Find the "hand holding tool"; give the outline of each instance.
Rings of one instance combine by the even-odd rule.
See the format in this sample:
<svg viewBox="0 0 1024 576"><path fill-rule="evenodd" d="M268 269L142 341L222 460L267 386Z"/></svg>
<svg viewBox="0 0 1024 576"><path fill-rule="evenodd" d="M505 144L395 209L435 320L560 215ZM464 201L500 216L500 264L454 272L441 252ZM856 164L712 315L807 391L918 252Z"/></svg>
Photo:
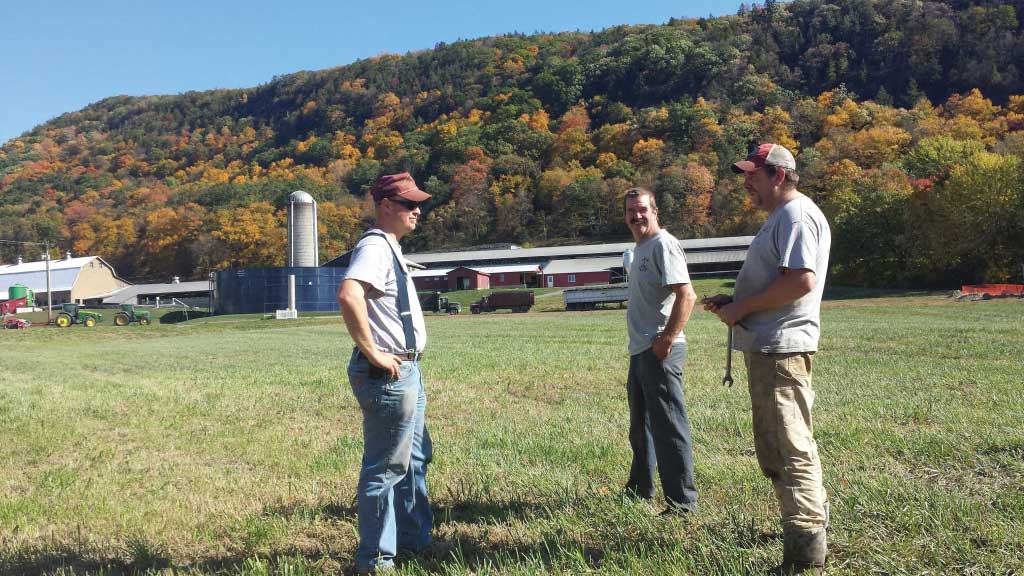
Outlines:
<svg viewBox="0 0 1024 576"><path fill-rule="evenodd" d="M727 326L728 330L727 345L727 349L726 370L722 381L723 385L727 385L728 387L732 387L734 381L731 373L732 369L732 358L733 336L733 326Z"/></svg>

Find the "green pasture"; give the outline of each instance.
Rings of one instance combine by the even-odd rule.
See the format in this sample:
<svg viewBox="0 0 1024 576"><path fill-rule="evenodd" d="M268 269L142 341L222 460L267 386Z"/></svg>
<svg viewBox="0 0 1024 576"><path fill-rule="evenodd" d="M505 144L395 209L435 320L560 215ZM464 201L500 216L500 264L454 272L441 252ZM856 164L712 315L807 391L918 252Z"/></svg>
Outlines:
<svg viewBox="0 0 1024 576"><path fill-rule="evenodd" d="M275 322L248 315L170 324L29 329L2 333L0 411L0 574L338 574L350 572L357 537L353 497L361 453L361 418L344 374L351 343L338 316ZM756 468L743 368L732 390L721 385L726 329L708 313L696 312L687 330L686 398L694 431L701 512L687 519L659 518L660 504L635 503L618 496L629 466L625 396L625 310L560 313L541 308L528 314L430 315L428 353L423 363L429 395L428 422L436 449L429 479L436 515L436 539L451 546L450 554L434 558L402 558L402 574L761 574L780 561L782 544L771 487ZM1022 574L1024 564L1024 300L957 303L940 296L865 297L855 294L823 306L824 335L815 366L816 430L832 512L830 574ZM722 282L701 281L697 294L708 294Z"/></svg>

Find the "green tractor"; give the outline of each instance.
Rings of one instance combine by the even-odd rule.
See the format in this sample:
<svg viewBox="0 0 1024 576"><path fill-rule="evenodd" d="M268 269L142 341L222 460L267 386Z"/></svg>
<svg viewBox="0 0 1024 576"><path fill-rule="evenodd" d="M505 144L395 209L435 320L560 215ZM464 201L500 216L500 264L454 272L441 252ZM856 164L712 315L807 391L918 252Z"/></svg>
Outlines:
<svg viewBox="0 0 1024 576"><path fill-rule="evenodd" d="M75 303L66 303L61 306L61 311L56 318L55 322L58 327L65 328L69 327L73 324L81 324L87 327L92 327L102 320L102 315L94 312L89 312L82 310L80 305Z"/></svg>
<svg viewBox="0 0 1024 576"><path fill-rule="evenodd" d="M118 326L125 326L132 322L137 322L141 325L149 325L151 321L150 311L136 310L135 305L131 304L121 304L120 309L114 316L114 324Z"/></svg>

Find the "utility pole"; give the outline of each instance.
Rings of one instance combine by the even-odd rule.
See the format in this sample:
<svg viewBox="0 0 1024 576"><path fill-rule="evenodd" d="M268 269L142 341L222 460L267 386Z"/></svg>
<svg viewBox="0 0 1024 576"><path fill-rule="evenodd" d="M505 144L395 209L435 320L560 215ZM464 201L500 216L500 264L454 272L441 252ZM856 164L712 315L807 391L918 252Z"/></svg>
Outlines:
<svg viewBox="0 0 1024 576"><path fill-rule="evenodd" d="M51 287L49 243L48 239L44 241L45 251L46 280L47 296L47 323L48 325L52 323L52 294Z"/></svg>
<svg viewBox="0 0 1024 576"><path fill-rule="evenodd" d="M49 240L47 238L43 243L37 242L32 242L13 240L9 240L0 238L0 244L6 244L32 246L43 246L45 251L44 255L46 274L47 310L47 324L52 323L52 300L50 254Z"/></svg>

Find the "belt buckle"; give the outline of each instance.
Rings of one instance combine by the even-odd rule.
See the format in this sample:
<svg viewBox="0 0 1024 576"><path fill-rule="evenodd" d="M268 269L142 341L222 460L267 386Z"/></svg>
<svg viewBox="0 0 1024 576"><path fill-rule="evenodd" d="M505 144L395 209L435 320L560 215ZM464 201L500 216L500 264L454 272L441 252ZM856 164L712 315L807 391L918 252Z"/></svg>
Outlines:
<svg viewBox="0 0 1024 576"><path fill-rule="evenodd" d="M415 349L407 349L405 352L406 359L412 361L418 360L417 359L418 355Z"/></svg>

